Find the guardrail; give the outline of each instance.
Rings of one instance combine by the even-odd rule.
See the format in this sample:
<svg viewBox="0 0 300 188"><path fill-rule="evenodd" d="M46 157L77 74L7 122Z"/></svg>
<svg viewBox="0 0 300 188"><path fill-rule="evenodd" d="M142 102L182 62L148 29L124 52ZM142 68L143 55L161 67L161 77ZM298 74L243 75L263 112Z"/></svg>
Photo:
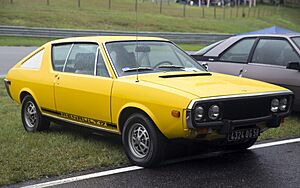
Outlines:
<svg viewBox="0 0 300 188"><path fill-rule="evenodd" d="M0 26L0 36L23 36L30 37L61 38L83 36L111 36L115 35L130 36L145 36L160 37L168 39L178 43L195 43L208 44L212 43L216 41L223 40L234 35L229 34L216 34L194 33L167 32L140 32L128 31L130 32L122 31L95 30L69 29L43 28L16 26Z"/></svg>

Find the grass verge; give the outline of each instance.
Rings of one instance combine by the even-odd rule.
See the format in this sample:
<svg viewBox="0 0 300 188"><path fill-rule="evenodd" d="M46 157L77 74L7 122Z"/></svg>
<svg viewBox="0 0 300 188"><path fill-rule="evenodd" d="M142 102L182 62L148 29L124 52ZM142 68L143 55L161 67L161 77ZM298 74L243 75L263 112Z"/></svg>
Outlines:
<svg viewBox="0 0 300 188"><path fill-rule="evenodd" d="M48 38L42 38L24 37L20 37L4 36L0 36L0 46L40 46L54 39Z"/></svg>
<svg viewBox="0 0 300 188"><path fill-rule="evenodd" d="M49 131L38 133L26 133L22 125L20 117L20 109L7 95L3 84L1 82L0 89L0 117L1 121L0 142L0 185L9 184L31 179L36 179L42 177L65 174L88 169L106 167L115 167L128 163L127 159L122 149L121 140L109 137L102 137L89 134L69 127L58 125L52 125Z"/></svg>
<svg viewBox="0 0 300 188"><path fill-rule="evenodd" d="M0 36L0 46L40 46L52 40L55 40L52 38L43 38L25 37L18 37L4 36ZM200 44L176 44L180 47L185 50L190 51L196 51L204 47L204 45Z"/></svg>
<svg viewBox="0 0 300 188"><path fill-rule="evenodd" d="M117 167L121 165L128 164L128 160L123 152L121 142L119 138L111 137L102 137L93 135L87 132L79 131L76 129L65 126L57 125L52 124L49 131L38 133L26 133L22 125L20 115L20 107L15 104L7 95L3 84L0 84L0 117L1 121L0 128L1 128L0 135L0 185L10 184L31 179L35 179L50 176L61 175L95 168L110 167ZM264 140L274 138L280 138L300 136L300 119L299 115L288 117L283 126L276 129L271 129L262 134L259 140Z"/></svg>
<svg viewBox="0 0 300 188"><path fill-rule="evenodd" d="M114 30L133 31L137 28L140 31L165 31L188 32L221 33L240 33L247 32L275 25L288 28L300 32L300 11L296 8L290 8L270 6L259 6L249 10L247 6L242 6L238 8L220 7L213 8L190 6L186 6L184 15L184 6L171 2L164 1L160 10L160 3L154 3L149 0L142 1L138 1L138 14L136 22L135 1L131 0L112 0L112 5L109 10L108 0L89 0L81 1L81 6L77 7L77 0L64 0L56 1L50 0L50 5L45 4L48 1L34 0L14 0L11 5L9 0L2 0L0 3L0 21L1 25L10 25L36 27L69 28L93 29Z"/></svg>

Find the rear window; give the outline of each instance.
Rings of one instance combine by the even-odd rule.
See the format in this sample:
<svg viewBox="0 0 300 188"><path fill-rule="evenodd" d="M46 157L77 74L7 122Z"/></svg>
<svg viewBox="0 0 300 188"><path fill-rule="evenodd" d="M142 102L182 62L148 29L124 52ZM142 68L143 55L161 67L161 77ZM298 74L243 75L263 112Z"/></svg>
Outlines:
<svg viewBox="0 0 300 188"><path fill-rule="evenodd" d="M216 42L205 47L198 51L193 54L195 55L203 55L218 45L224 41L225 40L221 40L221 41Z"/></svg>
<svg viewBox="0 0 300 188"><path fill-rule="evenodd" d="M38 52L27 60L21 65L21 68L34 69L40 69L41 65L44 52L44 50L42 50Z"/></svg>

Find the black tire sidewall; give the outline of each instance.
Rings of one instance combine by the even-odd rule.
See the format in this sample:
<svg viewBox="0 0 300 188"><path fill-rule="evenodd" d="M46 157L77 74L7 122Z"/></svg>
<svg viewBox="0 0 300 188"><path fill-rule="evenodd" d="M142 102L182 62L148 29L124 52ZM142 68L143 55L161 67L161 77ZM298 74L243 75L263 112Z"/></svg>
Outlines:
<svg viewBox="0 0 300 188"><path fill-rule="evenodd" d="M39 109L37 105L32 96L28 95L27 96L26 95L22 101L21 116L23 124L24 127L26 131L30 132L34 132L38 131L38 128L41 123L41 114ZM26 122L24 113L26 109L25 110L26 105L30 102L32 102L35 106L37 114L37 122L34 127L29 127Z"/></svg>
<svg viewBox="0 0 300 188"><path fill-rule="evenodd" d="M164 143L162 134L157 130L156 126L149 118L142 114L137 113L132 115L128 118L124 124L124 127L122 133L122 140L125 152L129 160L134 164L141 166L148 167L155 166L159 164L163 157L163 153ZM130 128L134 123L139 123L143 125L146 129L148 132L150 139L150 147L149 152L146 157L140 158L137 157L131 152L130 147L128 141L129 132Z"/></svg>

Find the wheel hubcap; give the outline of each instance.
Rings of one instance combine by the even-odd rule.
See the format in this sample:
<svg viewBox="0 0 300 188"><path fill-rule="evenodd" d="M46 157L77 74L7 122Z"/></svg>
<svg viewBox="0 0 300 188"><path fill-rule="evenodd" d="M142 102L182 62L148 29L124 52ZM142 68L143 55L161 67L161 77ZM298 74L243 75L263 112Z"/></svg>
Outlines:
<svg viewBox="0 0 300 188"><path fill-rule="evenodd" d="M140 158L146 157L149 152L150 146L150 138L147 130L143 125L139 123L135 123L131 128L130 127L128 141L131 152L137 157Z"/></svg>
<svg viewBox="0 0 300 188"><path fill-rule="evenodd" d="M36 125L37 121L37 113L35 105L34 106L33 102L29 101L26 106L25 108L24 115L26 123L28 127L32 128Z"/></svg>

